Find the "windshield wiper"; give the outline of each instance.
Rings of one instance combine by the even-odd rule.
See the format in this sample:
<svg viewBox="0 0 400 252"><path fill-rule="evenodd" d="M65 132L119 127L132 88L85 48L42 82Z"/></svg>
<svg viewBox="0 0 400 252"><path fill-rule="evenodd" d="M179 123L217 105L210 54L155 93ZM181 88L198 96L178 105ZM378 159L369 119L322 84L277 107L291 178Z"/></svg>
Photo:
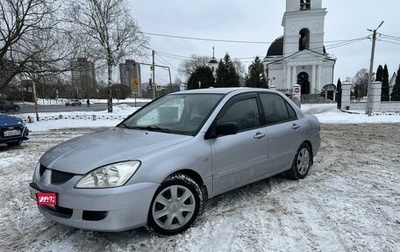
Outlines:
<svg viewBox="0 0 400 252"><path fill-rule="evenodd" d="M150 125L144 128L148 129L146 130L153 131L158 131L168 133L170 132L170 130L166 128L162 128L156 125Z"/></svg>
<svg viewBox="0 0 400 252"><path fill-rule="evenodd" d="M131 126L124 123L119 124L123 127L130 129L148 130L149 131L156 131L168 133L171 132L170 130L166 128L162 128L156 125L142 126Z"/></svg>
<svg viewBox="0 0 400 252"><path fill-rule="evenodd" d="M122 127L129 129L137 129L138 128L142 129L144 128L132 126L127 124L127 123L124 122L122 123L117 126Z"/></svg>

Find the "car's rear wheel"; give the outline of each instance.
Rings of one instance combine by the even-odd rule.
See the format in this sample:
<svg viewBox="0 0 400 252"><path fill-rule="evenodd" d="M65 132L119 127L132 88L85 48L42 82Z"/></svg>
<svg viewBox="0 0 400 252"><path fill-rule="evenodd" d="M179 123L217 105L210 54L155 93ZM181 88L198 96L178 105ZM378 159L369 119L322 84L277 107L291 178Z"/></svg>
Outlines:
<svg viewBox="0 0 400 252"><path fill-rule="evenodd" d="M285 175L291 179L297 180L298 179L302 179L306 177L312 164L312 154L309 145L305 143L303 143L299 148L294 158L291 169L287 171L286 171Z"/></svg>
<svg viewBox="0 0 400 252"><path fill-rule="evenodd" d="M202 192L198 184L191 178L183 174L174 174L166 179L157 190L154 196L149 210L148 219L148 227L159 234L168 235L174 235L182 232L191 227L197 218L198 215L203 204L203 197Z"/></svg>

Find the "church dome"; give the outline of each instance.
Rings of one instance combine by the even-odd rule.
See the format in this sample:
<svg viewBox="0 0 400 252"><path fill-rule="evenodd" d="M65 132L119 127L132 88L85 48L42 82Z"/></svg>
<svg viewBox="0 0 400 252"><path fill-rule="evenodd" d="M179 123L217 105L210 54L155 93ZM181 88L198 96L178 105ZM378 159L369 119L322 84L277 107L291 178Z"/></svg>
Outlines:
<svg viewBox="0 0 400 252"><path fill-rule="evenodd" d="M282 56L283 54L283 36L281 36L273 41L270 46L267 52L267 57L270 56Z"/></svg>
<svg viewBox="0 0 400 252"><path fill-rule="evenodd" d="M212 64L218 64L218 62L215 57L211 57L213 58L207 63Z"/></svg>
<svg viewBox="0 0 400 252"><path fill-rule="evenodd" d="M282 36L280 37L279 37L272 42L267 52L267 57L276 56L282 56L283 54L283 36ZM323 48L323 53L326 54L326 49L324 45Z"/></svg>

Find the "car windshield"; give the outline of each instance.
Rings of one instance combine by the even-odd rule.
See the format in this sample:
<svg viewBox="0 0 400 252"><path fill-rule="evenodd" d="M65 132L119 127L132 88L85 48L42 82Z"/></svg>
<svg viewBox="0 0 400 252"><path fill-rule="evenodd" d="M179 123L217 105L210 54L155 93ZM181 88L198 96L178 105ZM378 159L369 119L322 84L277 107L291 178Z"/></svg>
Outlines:
<svg viewBox="0 0 400 252"><path fill-rule="evenodd" d="M123 121L117 126L133 129L138 129L163 132L169 133L191 135L195 135L199 130L213 110L222 98L223 94L172 94L163 97L142 108Z"/></svg>

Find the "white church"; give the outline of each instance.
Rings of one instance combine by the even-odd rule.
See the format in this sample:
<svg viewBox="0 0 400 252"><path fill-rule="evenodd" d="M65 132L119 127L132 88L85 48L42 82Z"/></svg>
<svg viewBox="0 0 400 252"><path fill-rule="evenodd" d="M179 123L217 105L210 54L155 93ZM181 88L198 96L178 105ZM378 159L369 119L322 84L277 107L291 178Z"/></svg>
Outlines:
<svg viewBox="0 0 400 252"><path fill-rule="evenodd" d="M283 16L282 25L284 29L284 34L273 42L268 49L267 54L263 62L270 87L274 87L278 90L285 92L290 92L296 84L301 86L301 94L317 94L324 93L332 99L335 91L334 78L334 68L336 60L335 56L328 54L325 49L324 44L324 23L327 12L322 6L322 0L286 0L286 10Z"/></svg>

